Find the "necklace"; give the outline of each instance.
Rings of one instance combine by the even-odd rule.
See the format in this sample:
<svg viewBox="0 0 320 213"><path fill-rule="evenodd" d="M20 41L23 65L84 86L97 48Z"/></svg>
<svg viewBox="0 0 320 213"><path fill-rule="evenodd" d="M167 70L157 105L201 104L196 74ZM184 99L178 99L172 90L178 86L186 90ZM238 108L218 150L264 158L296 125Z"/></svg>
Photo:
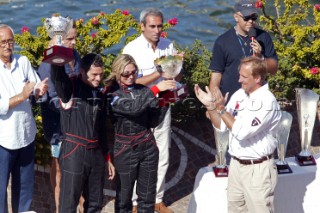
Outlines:
<svg viewBox="0 0 320 213"><path fill-rule="evenodd" d="M248 38L248 36L244 37L243 39L241 35L237 33L237 35L241 40L244 45L247 46L248 43L248 39L247 38ZM244 39L244 38L246 38ZM246 40L245 39L246 39Z"/></svg>
<svg viewBox="0 0 320 213"><path fill-rule="evenodd" d="M248 39L248 36L242 36L237 30L235 25L234 29L238 38L241 40L244 45L245 46L249 45L247 44L250 43Z"/></svg>

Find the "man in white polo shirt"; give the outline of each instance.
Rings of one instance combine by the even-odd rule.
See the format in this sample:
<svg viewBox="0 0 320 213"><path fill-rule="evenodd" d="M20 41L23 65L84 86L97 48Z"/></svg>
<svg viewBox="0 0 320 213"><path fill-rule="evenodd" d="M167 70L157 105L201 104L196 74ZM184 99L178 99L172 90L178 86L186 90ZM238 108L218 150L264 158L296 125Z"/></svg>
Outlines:
<svg viewBox="0 0 320 213"><path fill-rule="evenodd" d="M11 192L12 196L11 200L12 212L24 212L29 210L32 201L34 182L34 141L36 133L36 126L29 99L32 91L36 98L46 93L47 87L47 77L42 83L31 65L27 57L15 54L13 54L14 48L14 33L11 27L4 24L0 24L0 213L8 213L7 196L7 188L10 176L11 174Z"/></svg>
<svg viewBox="0 0 320 213"><path fill-rule="evenodd" d="M137 38L126 45L123 50L123 53L131 55L135 60L139 69L138 77L136 81L137 84L142 84L150 87L164 80L163 74L155 69L154 60L162 56L172 55L176 53L173 43L169 40L161 37L163 22L163 16L162 12L154 8L147 8L142 11L140 15L140 25L143 33ZM154 134L159 151L159 156L157 188L155 211L159 213L173 213L173 211L166 207L163 200L165 185L165 178L169 163L169 149L171 138L171 110L169 107L163 122L154 129ZM135 194L133 197L133 213L137 211L136 205L137 205Z"/></svg>
<svg viewBox="0 0 320 213"><path fill-rule="evenodd" d="M274 191L277 181L277 172L272 155L277 145L276 132L281 116L280 108L274 96L269 90L268 85L265 81L267 74L267 64L266 60L275 60L270 58L265 60L255 57L249 57L242 60L239 69L241 88L234 93L226 106L225 105L227 97L223 97L221 92L217 86L211 93L208 87L206 87L206 92L202 91L198 85L195 85L195 92L197 97L206 107L209 113L210 119L213 125L217 131L224 131L229 128L229 152L232 157L229 170L227 195L228 199L228 213L251 212L267 213L274 212Z"/></svg>

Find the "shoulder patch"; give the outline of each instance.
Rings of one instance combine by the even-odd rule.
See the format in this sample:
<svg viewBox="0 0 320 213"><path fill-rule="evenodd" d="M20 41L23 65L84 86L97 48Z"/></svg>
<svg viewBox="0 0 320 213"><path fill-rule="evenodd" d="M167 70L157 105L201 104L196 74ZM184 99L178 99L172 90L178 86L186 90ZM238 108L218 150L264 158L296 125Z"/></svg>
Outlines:
<svg viewBox="0 0 320 213"><path fill-rule="evenodd" d="M252 121L251 127L252 126L259 126L257 125L261 124L261 122L256 116Z"/></svg>

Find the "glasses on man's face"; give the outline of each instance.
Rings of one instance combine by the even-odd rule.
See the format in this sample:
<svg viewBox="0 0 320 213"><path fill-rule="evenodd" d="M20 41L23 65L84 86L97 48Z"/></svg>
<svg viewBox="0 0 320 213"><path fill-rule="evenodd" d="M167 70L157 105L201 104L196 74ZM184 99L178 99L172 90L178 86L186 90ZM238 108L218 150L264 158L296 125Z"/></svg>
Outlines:
<svg viewBox="0 0 320 213"><path fill-rule="evenodd" d="M14 40L12 39L8 39L10 40L6 40L0 41L0 46L3 47L4 47L8 44L10 46L14 44Z"/></svg>
<svg viewBox="0 0 320 213"><path fill-rule="evenodd" d="M255 14L248 16L243 16L239 14L238 15L246 22L250 21L248 20L256 21L258 19L258 15L256 14Z"/></svg>
<svg viewBox="0 0 320 213"><path fill-rule="evenodd" d="M137 74L138 71L136 70L130 73L121 73L121 76L127 78L128 78L133 75L133 76Z"/></svg>

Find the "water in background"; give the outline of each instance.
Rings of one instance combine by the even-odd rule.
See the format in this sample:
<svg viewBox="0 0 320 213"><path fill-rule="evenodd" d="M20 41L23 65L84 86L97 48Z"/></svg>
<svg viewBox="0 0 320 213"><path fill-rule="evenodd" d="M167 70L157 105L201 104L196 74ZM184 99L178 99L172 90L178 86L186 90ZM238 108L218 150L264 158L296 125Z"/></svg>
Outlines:
<svg viewBox="0 0 320 213"><path fill-rule="evenodd" d="M29 27L31 33L35 35L37 26L42 25L41 18L51 17L52 13L60 13L63 17L68 15L74 19L84 18L86 20L93 17L101 11L108 13L113 13L116 9L127 10L138 20L140 11L147 7L156 7L162 10L165 16L165 21L174 17L178 18L178 25L170 29L168 38L169 38L184 47L192 45L195 39L201 40L210 50L216 38L232 25L234 24L233 15L233 10L234 0L80 0L0 0L0 23L4 23L13 27L15 33L21 33L21 28L25 26ZM121 47L117 47L112 51L117 52Z"/></svg>

